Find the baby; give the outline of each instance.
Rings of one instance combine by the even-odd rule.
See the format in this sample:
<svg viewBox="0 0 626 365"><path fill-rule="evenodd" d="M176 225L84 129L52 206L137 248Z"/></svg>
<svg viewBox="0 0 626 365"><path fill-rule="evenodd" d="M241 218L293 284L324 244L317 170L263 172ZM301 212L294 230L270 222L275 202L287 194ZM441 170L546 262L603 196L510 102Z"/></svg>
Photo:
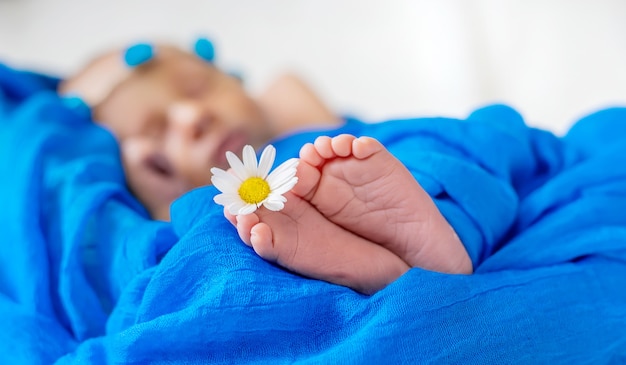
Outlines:
<svg viewBox="0 0 626 365"><path fill-rule="evenodd" d="M155 219L169 220L169 205L188 190L211 183L210 167L227 168L226 151L240 152L247 143L257 149L278 136L312 125L340 126L341 122L302 81L291 75L281 77L257 101L247 94L239 80L222 72L210 62L211 58L166 45L150 47L151 54L132 68L123 60L129 50L115 50L99 57L61 85L59 91L62 95L78 95L91 107L93 119L114 134L118 140L129 187ZM275 212L262 208L249 215L234 216L225 211L225 216L236 228L241 239L263 258L305 276L347 286L364 293L371 294L383 288L413 267L449 273L469 274L473 271L471 260L454 230L407 169L377 141L371 138L342 135L333 138L320 136L314 143L302 146L297 174L299 183L286 195L287 201L283 210Z"/></svg>

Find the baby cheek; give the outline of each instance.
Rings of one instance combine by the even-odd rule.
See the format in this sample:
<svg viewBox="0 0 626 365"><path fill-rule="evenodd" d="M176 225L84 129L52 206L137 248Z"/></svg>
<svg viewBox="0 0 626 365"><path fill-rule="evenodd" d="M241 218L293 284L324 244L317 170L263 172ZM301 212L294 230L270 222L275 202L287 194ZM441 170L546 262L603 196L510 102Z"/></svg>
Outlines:
<svg viewBox="0 0 626 365"><path fill-rule="evenodd" d="M270 138L270 124L258 105L252 101L242 102L238 108L239 115L235 119L239 125L233 127L241 130L245 130L252 142L256 144L260 141L264 143Z"/></svg>
<svg viewBox="0 0 626 365"><path fill-rule="evenodd" d="M144 141L137 139L130 139L121 144L122 158L128 186L132 192L150 213L152 217L158 217L162 216L162 212L177 198L186 192L189 188L187 183L182 179L174 174L168 175L157 169L150 163L150 155L155 152L154 147L149 141Z"/></svg>

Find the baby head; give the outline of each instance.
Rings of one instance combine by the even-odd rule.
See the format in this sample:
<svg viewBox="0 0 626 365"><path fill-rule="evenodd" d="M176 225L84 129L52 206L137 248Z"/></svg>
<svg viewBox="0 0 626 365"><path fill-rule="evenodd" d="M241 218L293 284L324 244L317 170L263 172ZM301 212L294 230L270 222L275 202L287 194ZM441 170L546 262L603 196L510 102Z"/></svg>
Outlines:
<svg viewBox="0 0 626 365"><path fill-rule="evenodd" d="M223 168L227 166L225 151L241 151L244 145L249 144L258 147L269 140L273 134L268 121L258 104L246 93L240 81L222 72L211 63L196 54L166 45L151 46L153 53L149 59L132 68L123 60L128 50L114 50L95 59L82 70L62 83L58 92L67 95L79 95L91 108L93 120L112 132L119 142L123 164L130 189L146 207L154 219L169 220L169 205L183 193L198 186L210 184L210 167L217 166Z"/></svg>

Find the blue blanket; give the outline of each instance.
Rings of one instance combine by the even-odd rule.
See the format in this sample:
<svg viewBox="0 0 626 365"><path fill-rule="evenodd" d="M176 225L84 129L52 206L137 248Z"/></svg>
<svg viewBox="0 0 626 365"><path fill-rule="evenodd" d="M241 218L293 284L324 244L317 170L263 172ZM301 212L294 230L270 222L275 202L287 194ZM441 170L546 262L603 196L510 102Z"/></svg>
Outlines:
<svg viewBox="0 0 626 365"><path fill-rule="evenodd" d="M263 260L241 242L212 199L217 190L207 186L187 193L172 206L172 223L153 221L126 188L117 144L110 134L66 107L54 92L59 80L0 66L0 359L6 364L143 363L424 363L495 364L532 363L593 364L626 362L626 216L626 109L605 109L578 122L564 138L528 127L513 109L497 105L479 109L464 120L438 118L401 120L369 125L352 119L336 130L304 131L276 141L279 162L296 155L301 144L323 134L350 133L377 137L405 163L459 233L476 267L474 276L440 274L415 268L372 297L339 286L298 276Z"/></svg>

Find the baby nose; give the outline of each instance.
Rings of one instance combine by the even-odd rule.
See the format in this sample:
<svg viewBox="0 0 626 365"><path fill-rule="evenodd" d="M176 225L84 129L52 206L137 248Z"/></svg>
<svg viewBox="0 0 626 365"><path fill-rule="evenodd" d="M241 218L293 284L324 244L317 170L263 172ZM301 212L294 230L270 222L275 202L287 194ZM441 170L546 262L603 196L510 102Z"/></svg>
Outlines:
<svg viewBox="0 0 626 365"><path fill-rule="evenodd" d="M201 138L207 131L210 126L211 120L211 116L200 105L193 103L178 103L171 106L168 111L169 120L176 131L182 134L187 138L195 140Z"/></svg>

